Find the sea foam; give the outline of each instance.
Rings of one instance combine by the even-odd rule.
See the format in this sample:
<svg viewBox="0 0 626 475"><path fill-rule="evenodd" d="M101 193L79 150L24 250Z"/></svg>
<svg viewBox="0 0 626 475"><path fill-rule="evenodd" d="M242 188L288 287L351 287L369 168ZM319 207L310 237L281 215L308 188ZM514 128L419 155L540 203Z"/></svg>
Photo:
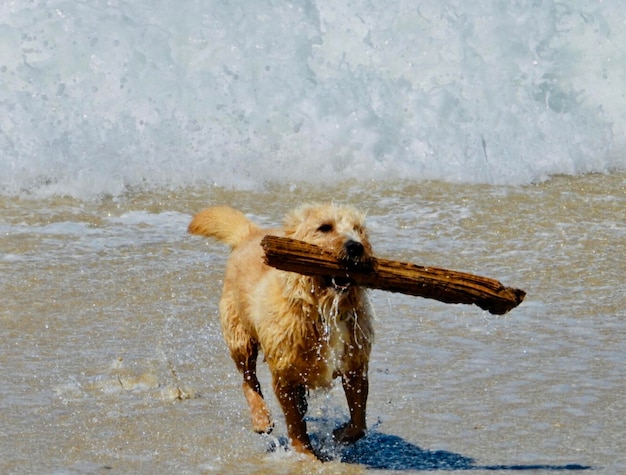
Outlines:
<svg viewBox="0 0 626 475"><path fill-rule="evenodd" d="M213 185L245 189L262 187L269 182L332 183L347 179L434 179L469 183L522 184L544 180L555 174L576 174L626 168L626 97L622 91L626 66L624 8L619 1L528 2L392 1L339 3L326 1L250 2L188 1L183 5L163 0L69 2L64 0L42 0L34 4L5 3L0 10L0 194L60 194L86 198L103 194L118 195L130 189L174 188Z"/></svg>

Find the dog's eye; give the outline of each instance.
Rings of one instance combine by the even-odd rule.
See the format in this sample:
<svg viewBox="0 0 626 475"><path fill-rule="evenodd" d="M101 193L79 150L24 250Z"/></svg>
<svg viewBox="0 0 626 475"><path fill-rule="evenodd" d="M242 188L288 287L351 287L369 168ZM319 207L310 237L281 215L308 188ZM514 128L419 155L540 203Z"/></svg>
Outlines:
<svg viewBox="0 0 626 475"><path fill-rule="evenodd" d="M324 223L318 227L317 231L324 233L327 233L332 231L333 229L333 225L329 223Z"/></svg>

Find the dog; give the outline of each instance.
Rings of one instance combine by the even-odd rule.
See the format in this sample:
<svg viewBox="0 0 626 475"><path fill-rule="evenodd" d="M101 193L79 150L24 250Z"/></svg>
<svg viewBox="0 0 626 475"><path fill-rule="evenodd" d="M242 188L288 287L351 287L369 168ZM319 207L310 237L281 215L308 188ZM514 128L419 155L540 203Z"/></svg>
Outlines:
<svg viewBox="0 0 626 475"><path fill-rule="evenodd" d="M257 357L261 350L271 372L273 389L283 411L290 441L294 451L316 457L307 432L305 419L308 389L329 388L334 379L340 377L349 408L349 422L332 432L334 439L341 444L352 443L364 436L366 431L366 406L368 394L368 364L374 336L372 311L365 291L347 278L339 276L312 277L279 270L265 264L260 243L265 235L285 236L315 244L344 260L356 264L366 261L373 256L364 221L364 213L350 207L333 204L302 205L287 215L282 229L263 229L247 218L242 212L227 206L209 207L194 216L188 227L189 233L215 238L231 247L231 254L227 263L219 309L223 335L236 366L243 377L243 392L250 409L253 430L259 433L270 433L274 425L256 374Z"/></svg>

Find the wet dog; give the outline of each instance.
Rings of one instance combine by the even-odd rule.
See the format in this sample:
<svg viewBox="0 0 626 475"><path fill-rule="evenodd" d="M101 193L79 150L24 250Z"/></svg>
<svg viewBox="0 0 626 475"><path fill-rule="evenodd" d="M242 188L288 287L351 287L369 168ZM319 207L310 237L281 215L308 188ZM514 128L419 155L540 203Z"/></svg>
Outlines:
<svg viewBox="0 0 626 475"><path fill-rule="evenodd" d="M260 240L267 234L289 237L315 244L345 260L357 263L367 260L372 254L365 227L363 214L352 208L330 204L302 206L286 216L283 229L262 229L237 210L227 206L210 207L197 214L189 225L189 233L215 238L229 245L232 250L227 264L220 306L220 316L224 337L236 366L243 377L243 391L251 412L253 430L260 433L269 433L274 425L256 374L257 356L261 350L272 374L273 388L284 414L291 444L297 452L314 455L306 428L305 415L307 407L306 396L308 390L329 387L333 379L340 377L348 404L350 419L348 423L334 432L334 439L340 443L351 443L362 437L366 429L366 405L368 394L368 361L373 340L372 313L364 290L341 276L312 277L278 270L264 264Z"/></svg>

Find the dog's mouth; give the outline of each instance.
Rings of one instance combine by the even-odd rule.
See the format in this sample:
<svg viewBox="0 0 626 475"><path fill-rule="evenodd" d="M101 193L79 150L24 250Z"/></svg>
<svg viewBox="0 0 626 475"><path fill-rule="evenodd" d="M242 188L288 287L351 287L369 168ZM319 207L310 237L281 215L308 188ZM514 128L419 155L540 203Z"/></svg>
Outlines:
<svg viewBox="0 0 626 475"><path fill-rule="evenodd" d="M325 286L334 290L337 292L345 292L349 290L354 283L354 281L347 277L326 276L322 278Z"/></svg>

